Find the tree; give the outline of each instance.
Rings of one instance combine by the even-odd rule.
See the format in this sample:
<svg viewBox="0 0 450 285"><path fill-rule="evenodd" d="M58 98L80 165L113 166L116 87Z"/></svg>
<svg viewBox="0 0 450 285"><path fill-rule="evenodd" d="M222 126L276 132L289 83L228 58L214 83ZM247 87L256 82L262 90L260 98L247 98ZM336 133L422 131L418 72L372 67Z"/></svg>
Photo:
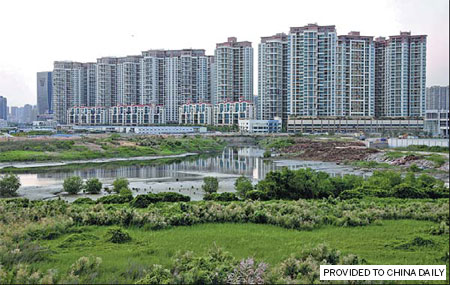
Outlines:
<svg viewBox="0 0 450 285"><path fill-rule="evenodd" d="M240 176L242 177L237 178L234 185L237 193L241 198L245 198L248 192L253 190L253 186L250 179L244 176Z"/></svg>
<svg viewBox="0 0 450 285"><path fill-rule="evenodd" d="M63 190L69 193L70 194L76 194L82 190L83 186L83 182L81 178L77 176L73 176L65 179L63 185Z"/></svg>
<svg viewBox="0 0 450 285"><path fill-rule="evenodd" d="M91 178L86 181L84 188L87 193L92 194L96 194L100 193L102 188L102 184L99 180L98 178Z"/></svg>
<svg viewBox="0 0 450 285"><path fill-rule="evenodd" d="M271 152L268 150L266 150L263 154L263 158L270 158L271 156Z"/></svg>
<svg viewBox="0 0 450 285"><path fill-rule="evenodd" d="M0 178L0 197L12 197L17 196L17 191L21 185L20 180L17 175L13 174L7 174L1 177Z"/></svg>
<svg viewBox="0 0 450 285"><path fill-rule="evenodd" d="M129 181L125 178L117 178L113 183L113 191L117 193L121 193L119 192L124 188L128 189L129 183Z"/></svg>
<svg viewBox="0 0 450 285"><path fill-rule="evenodd" d="M204 192L209 193L207 194L215 193L217 192L219 184L218 179L214 177L204 177L203 182L202 188Z"/></svg>

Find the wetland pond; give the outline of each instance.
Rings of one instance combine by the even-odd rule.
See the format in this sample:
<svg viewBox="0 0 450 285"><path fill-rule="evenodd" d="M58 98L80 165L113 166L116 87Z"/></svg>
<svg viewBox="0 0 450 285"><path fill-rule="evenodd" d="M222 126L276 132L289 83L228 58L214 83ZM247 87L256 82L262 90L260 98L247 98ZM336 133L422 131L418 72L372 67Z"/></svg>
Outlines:
<svg viewBox="0 0 450 285"><path fill-rule="evenodd" d="M105 194L89 195L85 194L69 195L62 193L62 184L65 178L72 176L79 176L84 179L96 177L102 182L104 187L112 188L111 184L117 177L124 177L128 179L134 195L152 192L154 193L171 191L190 196L192 200L201 200L203 196L202 186L204 176L213 176L219 178L219 192L234 192L234 183L237 178L242 175L249 177L255 185L259 180L263 179L268 172L286 167L291 169L308 168L326 172L333 176L336 175L353 174L367 176L372 173L346 165L341 165L331 162L309 161L276 158L263 160L263 150L257 147L226 147L221 153L170 157L150 160L130 158L126 160L77 164L65 164L44 169L29 168L26 174L19 174L22 185L18 191L19 195L31 199L54 199L58 197L70 201L85 196L95 199ZM34 166L28 163L27 167Z"/></svg>

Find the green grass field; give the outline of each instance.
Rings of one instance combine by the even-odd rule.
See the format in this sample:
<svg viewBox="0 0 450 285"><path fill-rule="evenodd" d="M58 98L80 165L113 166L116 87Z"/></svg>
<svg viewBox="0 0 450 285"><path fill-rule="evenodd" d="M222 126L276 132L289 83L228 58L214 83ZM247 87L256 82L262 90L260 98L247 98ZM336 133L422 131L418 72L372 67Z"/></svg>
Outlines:
<svg viewBox="0 0 450 285"><path fill-rule="evenodd" d="M344 254L355 254L366 260L368 264L446 264L439 259L448 251L448 235L431 236L428 232L435 223L426 221L404 220L384 220L381 224L362 227L343 227L326 226L310 231L291 230L270 225L248 224L206 224L178 227L156 231L147 231L142 228L126 228L132 239L129 243L115 244L106 241L105 235L109 227L90 226L82 227L83 232L63 235L53 240L40 241L40 245L49 246L53 252L48 260L32 265L38 269L44 270L55 268L62 272L67 272L71 264L81 256L97 256L102 258L103 262L100 267L99 274L94 281L98 283L129 283L136 282L125 272L131 268L147 267L152 264L170 265L171 259L178 251L192 251L197 255L204 255L214 244L229 252L238 259L253 257L257 260L266 262L273 267L294 253L298 253L306 249L310 249L322 243L339 250ZM431 241L427 246L410 244L417 237Z"/></svg>

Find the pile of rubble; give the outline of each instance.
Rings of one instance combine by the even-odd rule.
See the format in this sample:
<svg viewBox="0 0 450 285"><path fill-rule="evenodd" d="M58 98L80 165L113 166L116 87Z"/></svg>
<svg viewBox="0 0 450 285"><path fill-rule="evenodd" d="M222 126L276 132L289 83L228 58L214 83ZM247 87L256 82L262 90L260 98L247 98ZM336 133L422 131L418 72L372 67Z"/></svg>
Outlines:
<svg viewBox="0 0 450 285"><path fill-rule="evenodd" d="M369 155L380 152L377 149L368 149L363 142L355 141L348 142L342 141L321 141L306 139L297 139L295 144L286 148L282 149L282 153L286 153L305 160L329 161L336 162L366 160Z"/></svg>

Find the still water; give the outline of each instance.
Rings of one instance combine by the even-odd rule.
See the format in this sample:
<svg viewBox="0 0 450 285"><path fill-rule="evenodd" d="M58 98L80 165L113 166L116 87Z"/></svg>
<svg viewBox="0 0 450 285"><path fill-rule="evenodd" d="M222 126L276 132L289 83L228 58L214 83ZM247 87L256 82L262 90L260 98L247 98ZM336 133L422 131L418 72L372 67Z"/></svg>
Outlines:
<svg viewBox="0 0 450 285"><path fill-rule="evenodd" d="M203 177L208 176L214 176L220 178L219 191L233 191L234 180L241 175L251 178L254 183L264 178L268 172L286 167L291 169L308 168L328 172L333 176L346 174L369 175L369 173L358 170L348 166L338 165L336 163L311 161L279 159L271 160L262 160L263 150L256 147L226 147L222 153L206 156L187 157L170 163L158 165L129 165L125 166L117 165L93 165L73 170L54 170L43 173L19 174L22 186L18 193L33 199L52 198L55 194L61 191L63 179L76 175L85 179L93 177L97 177L106 185L110 184L116 177L124 177L129 179L133 188L138 188L146 192L176 191L189 195L194 199L201 199L200 189Z"/></svg>

